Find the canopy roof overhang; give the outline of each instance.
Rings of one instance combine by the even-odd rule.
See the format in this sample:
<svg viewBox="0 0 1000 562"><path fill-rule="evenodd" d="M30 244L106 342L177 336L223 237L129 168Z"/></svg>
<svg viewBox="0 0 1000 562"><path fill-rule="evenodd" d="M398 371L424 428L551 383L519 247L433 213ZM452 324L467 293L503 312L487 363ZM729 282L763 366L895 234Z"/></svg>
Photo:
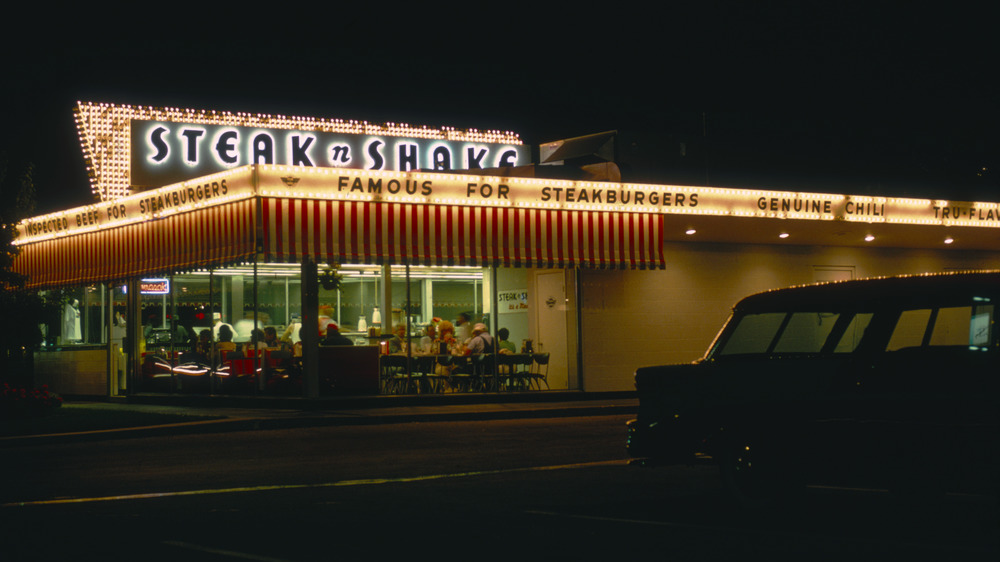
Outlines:
<svg viewBox="0 0 1000 562"><path fill-rule="evenodd" d="M878 222L826 221L787 219L783 220L762 220L750 217L714 216L679 216L671 215L664 218L665 242L784 245L831 246L870 248L897 248L951 251L973 250L978 251L1000 251L1000 229L968 226Z"/></svg>
<svg viewBox="0 0 1000 562"><path fill-rule="evenodd" d="M19 256L14 267L29 278L28 287L42 288L113 281L249 262L281 262L354 263L526 267L663 268L661 215L647 210L573 208L560 205L531 205L524 202L528 188L508 185L519 180L448 174L376 172L260 166L250 166L134 195L111 203L103 203L30 219L19 224ZM477 195L469 198L474 183Z"/></svg>
<svg viewBox="0 0 1000 562"><path fill-rule="evenodd" d="M247 166L102 203L29 219L19 224L17 271L29 275L28 287L42 288L115 281L253 261L294 263L309 259L319 262L523 267L664 268L664 242L880 247L994 251L1000 248L1000 204L863 197L844 195L415 172L373 172L354 170L257 165Z"/></svg>

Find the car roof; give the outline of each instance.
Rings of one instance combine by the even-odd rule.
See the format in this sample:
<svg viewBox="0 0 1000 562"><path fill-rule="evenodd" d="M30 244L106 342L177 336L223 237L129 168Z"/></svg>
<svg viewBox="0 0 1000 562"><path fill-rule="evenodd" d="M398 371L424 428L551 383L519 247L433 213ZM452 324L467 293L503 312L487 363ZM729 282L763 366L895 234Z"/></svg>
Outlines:
<svg viewBox="0 0 1000 562"><path fill-rule="evenodd" d="M969 271L884 277L822 283L770 290L745 297L735 305L734 311L753 313L772 311L812 310L816 311L861 310L917 305L948 306L947 302L968 303L969 299L978 296L1000 296L1000 271Z"/></svg>

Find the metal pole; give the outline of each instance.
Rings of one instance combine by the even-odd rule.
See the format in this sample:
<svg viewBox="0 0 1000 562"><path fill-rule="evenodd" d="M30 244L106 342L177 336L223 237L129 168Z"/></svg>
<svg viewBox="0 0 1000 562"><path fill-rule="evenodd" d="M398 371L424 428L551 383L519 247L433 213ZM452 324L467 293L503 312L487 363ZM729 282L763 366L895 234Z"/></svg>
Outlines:
<svg viewBox="0 0 1000 562"><path fill-rule="evenodd" d="M319 398L319 382L318 347L319 342L318 331L318 274L317 265L308 257L303 259L301 272L302 284L302 326L300 330L300 336L302 347L303 392L305 398Z"/></svg>
<svg viewBox="0 0 1000 562"><path fill-rule="evenodd" d="M260 367L260 356L254 336L258 327L258 311L259 307L258 298L258 258L259 254L255 252L253 266L253 288L252 292L253 298L253 327L251 333L251 343L254 353L254 365L255 373L259 373L258 378L258 388L261 392L265 390L266 382L264 378L263 371Z"/></svg>

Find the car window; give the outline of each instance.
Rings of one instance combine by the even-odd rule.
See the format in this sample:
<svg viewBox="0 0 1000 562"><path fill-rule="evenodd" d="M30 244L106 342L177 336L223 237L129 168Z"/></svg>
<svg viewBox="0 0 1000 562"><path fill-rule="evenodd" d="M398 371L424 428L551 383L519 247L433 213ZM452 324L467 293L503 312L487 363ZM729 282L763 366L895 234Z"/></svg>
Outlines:
<svg viewBox="0 0 1000 562"><path fill-rule="evenodd" d="M910 347L922 347L926 338L926 345L935 347L954 346L988 347L992 341L993 305L945 307L935 309L923 309L902 311L886 350L893 351Z"/></svg>
<svg viewBox="0 0 1000 562"><path fill-rule="evenodd" d="M836 313L802 312L792 314L774 349L774 353L819 353L840 315Z"/></svg>
<svg viewBox="0 0 1000 562"><path fill-rule="evenodd" d="M742 316L717 355L760 354L766 353L775 337L787 314L783 312L775 313L749 314Z"/></svg>
<svg viewBox="0 0 1000 562"><path fill-rule="evenodd" d="M915 310L906 310L901 313L886 349L888 351L894 351L909 347L919 347L923 345L923 340L932 311L931 309L919 309Z"/></svg>
<svg viewBox="0 0 1000 562"><path fill-rule="evenodd" d="M989 347L993 340L992 336L993 316L993 305L982 305L974 307L972 313L970 321L969 340L969 345L973 347Z"/></svg>
<svg viewBox="0 0 1000 562"><path fill-rule="evenodd" d="M873 313L859 313L853 316L851 320L834 349L834 353L850 353L854 351L860 343L866 329L870 323L873 317Z"/></svg>
<svg viewBox="0 0 1000 562"><path fill-rule="evenodd" d="M934 346L965 346L970 344L970 332L972 313L972 306L939 308L935 321L929 345Z"/></svg>

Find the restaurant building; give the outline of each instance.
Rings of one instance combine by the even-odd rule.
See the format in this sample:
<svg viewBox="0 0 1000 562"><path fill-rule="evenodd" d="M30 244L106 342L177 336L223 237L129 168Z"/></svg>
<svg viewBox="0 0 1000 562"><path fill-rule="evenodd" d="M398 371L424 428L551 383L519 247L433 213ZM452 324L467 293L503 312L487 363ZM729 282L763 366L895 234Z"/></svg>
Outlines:
<svg viewBox="0 0 1000 562"><path fill-rule="evenodd" d="M17 270L29 276L28 286L60 297L60 315L41 320L46 342L35 358L35 381L66 394L101 395L148 392L283 393L313 397L331 393L387 393L379 356L393 327L401 325L414 343L436 319L483 321L494 335L504 327L517 348L548 355L547 365L532 364L537 377L521 387L481 386L477 390L630 390L636 366L691 361L701 356L736 301L747 294L780 286L874 276L1000 267L1000 204L993 203L543 178L544 169L515 133L246 114L83 103L75 111L85 159L99 203L31 218L19 223ZM230 324L237 343L249 341L252 329L270 327L301 345L300 379L295 385L278 385L263 356L250 360L248 384L233 386L237 371L206 372L185 359L197 333ZM331 320L356 344L350 352L317 347L318 328ZM401 368L408 378L424 374L410 358ZM415 385L403 391L427 391L433 387Z"/></svg>

